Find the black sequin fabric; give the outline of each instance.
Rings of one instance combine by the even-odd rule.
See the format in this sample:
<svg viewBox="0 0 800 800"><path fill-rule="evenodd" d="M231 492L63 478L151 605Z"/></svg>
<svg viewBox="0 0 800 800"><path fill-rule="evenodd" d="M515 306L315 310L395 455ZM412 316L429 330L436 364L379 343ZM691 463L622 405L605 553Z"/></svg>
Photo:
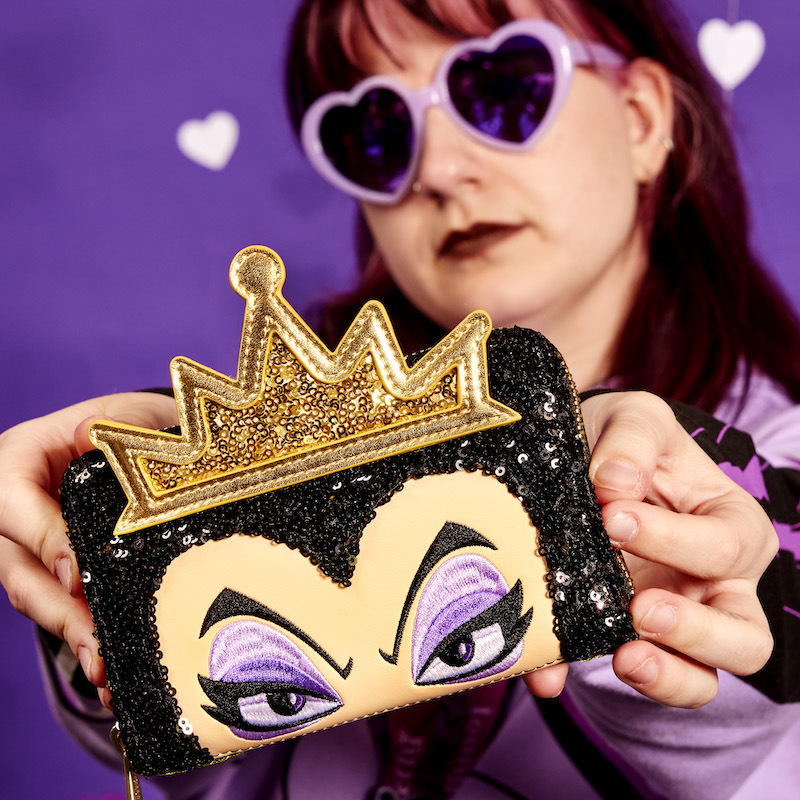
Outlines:
<svg viewBox="0 0 800 800"><path fill-rule="evenodd" d="M487 345L491 396L521 413L519 422L434 445L235 502L115 538L113 528L127 501L103 455L95 450L74 461L62 479L61 504L92 612L118 719L133 771L145 775L179 772L215 762L210 752L180 729L181 713L160 658L154 611L154 593L171 561L187 549L237 533L269 538L301 552L333 581L347 587L357 565L361 533L382 505L410 479L463 469L491 474L519 498L539 533L539 550L546 560L557 634L565 660L583 660L605 654L636 637L628 612L632 587L621 558L609 544L588 474L588 453L573 383L558 352L537 332L517 328L492 331Z"/></svg>

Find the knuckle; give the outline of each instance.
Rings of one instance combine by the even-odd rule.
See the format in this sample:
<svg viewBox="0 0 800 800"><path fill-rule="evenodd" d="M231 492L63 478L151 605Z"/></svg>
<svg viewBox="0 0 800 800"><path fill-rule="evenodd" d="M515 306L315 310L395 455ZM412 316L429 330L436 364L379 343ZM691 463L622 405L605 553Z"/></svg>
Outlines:
<svg viewBox="0 0 800 800"><path fill-rule="evenodd" d="M695 709L706 705L715 698L718 690L718 682L715 670L707 668L702 669L702 675L697 675L697 667L689 669L689 673L684 669L678 670L677 674L670 675L668 679L664 681L655 699L665 705L678 708Z"/></svg>
<svg viewBox="0 0 800 800"><path fill-rule="evenodd" d="M46 546L47 536L43 531L37 530L32 530L27 538L26 547L33 557L45 564L45 566L53 572L52 566L46 559Z"/></svg>
<svg viewBox="0 0 800 800"><path fill-rule="evenodd" d="M66 527L55 526L50 519L43 519L32 523L26 534L25 546L35 558L42 562L51 573L55 574L56 561L63 556L70 556L72 552L69 543L66 532Z"/></svg>
<svg viewBox="0 0 800 800"><path fill-rule="evenodd" d="M689 709L696 709L706 705L712 701L716 697L718 690L718 684L716 679L711 686L706 687L703 691L699 692L695 698L685 704L685 707Z"/></svg>
<svg viewBox="0 0 800 800"><path fill-rule="evenodd" d="M610 424L623 430L627 437L644 441L658 440L665 426L676 425L675 417L667 403L652 393L641 391L624 391L601 396L606 410L600 416L599 421L590 422L590 427L594 424L598 424L598 429L593 431L595 436L601 433L602 429Z"/></svg>
<svg viewBox="0 0 800 800"><path fill-rule="evenodd" d="M703 651L714 632L714 625L707 619L705 615L701 614L694 620L694 624L689 625L685 624L682 627L674 645L679 650L683 652L697 653Z"/></svg>
<svg viewBox="0 0 800 800"><path fill-rule="evenodd" d="M749 523L746 532L740 535L743 545L745 540L749 546L750 564L757 567L759 576L772 560L778 551L780 544L780 540L773 521L757 500L745 490L740 489L744 495L742 499L747 505L750 512ZM740 514L743 518L747 519L746 514Z"/></svg>
<svg viewBox="0 0 800 800"><path fill-rule="evenodd" d="M772 521L768 519L768 524L766 528L764 545L761 552L763 556L763 571L775 557L780 547L780 539Z"/></svg>
<svg viewBox="0 0 800 800"><path fill-rule="evenodd" d="M754 667L754 672L761 670L771 658L774 651L775 643L774 639L771 633L767 632L761 637L760 644L755 656Z"/></svg>
<svg viewBox="0 0 800 800"><path fill-rule="evenodd" d="M689 709L696 709L708 704L716 697L719 684L717 672L714 668L695 663L691 665L683 665L676 678L668 704Z"/></svg>
<svg viewBox="0 0 800 800"><path fill-rule="evenodd" d="M9 517L10 505L13 494L9 487L4 483L0 488L0 535L2 535L2 531L6 530L8 518Z"/></svg>
<svg viewBox="0 0 800 800"><path fill-rule="evenodd" d="M742 654L740 668L736 673L743 676L753 675L764 667L772 654L774 646L774 641L772 635L767 631L759 631L759 633L751 637L749 642Z"/></svg>
<svg viewBox="0 0 800 800"><path fill-rule="evenodd" d="M739 571L745 555L745 543L742 537L735 535L729 535L722 537L714 555L714 563L709 565L713 570L713 574L717 576L731 577L738 576Z"/></svg>
<svg viewBox="0 0 800 800"><path fill-rule="evenodd" d="M630 393L632 416L647 426L648 429L656 429L665 425L671 425L677 423L670 407L663 399L652 393L644 391L637 391Z"/></svg>
<svg viewBox="0 0 800 800"><path fill-rule="evenodd" d="M686 695L686 683L682 675L671 675L669 679L663 680L661 690L659 693L659 700L666 705L673 706L685 705L688 701Z"/></svg>
<svg viewBox="0 0 800 800"><path fill-rule="evenodd" d="M669 409L665 403L654 395L646 392L635 392L631 398L631 402L626 406L627 418L632 426L647 434L653 433L665 420L664 411Z"/></svg>
<svg viewBox="0 0 800 800"><path fill-rule="evenodd" d="M4 576L4 587L8 596L9 601L14 609L21 614L30 618L30 583L23 569L13 569Z"/></svg>
<svg viewBox="0 0 800 800"><path fill-rule="evenodd" d="M78 651L76 643L79 637L76 615L73 613L68 613L63 620L58 634L60 638L69 644L74 654Z"/></svg>

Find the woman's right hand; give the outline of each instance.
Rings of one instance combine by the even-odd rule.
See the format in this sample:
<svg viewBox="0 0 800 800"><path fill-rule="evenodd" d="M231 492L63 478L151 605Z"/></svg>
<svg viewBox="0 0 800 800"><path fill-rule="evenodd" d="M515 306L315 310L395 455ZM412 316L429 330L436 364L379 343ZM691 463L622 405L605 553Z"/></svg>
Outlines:
<svg viewBox="0 0 800 800"><path fill-rule="evenodd" d="M104 669L84 595L75 556L70 546L58 499L58 492L62 474L72 460L92 447L88 437L88 424L98 419L110 419L152 429L161 429L177 424L174 399L163 395L143 392L111 395L83 402L54 413L12 427L0 435L0 579L14 608L66 642L79 660L87 677L100 691L101 698L107 704L109 698L105 683Z"/></svg>

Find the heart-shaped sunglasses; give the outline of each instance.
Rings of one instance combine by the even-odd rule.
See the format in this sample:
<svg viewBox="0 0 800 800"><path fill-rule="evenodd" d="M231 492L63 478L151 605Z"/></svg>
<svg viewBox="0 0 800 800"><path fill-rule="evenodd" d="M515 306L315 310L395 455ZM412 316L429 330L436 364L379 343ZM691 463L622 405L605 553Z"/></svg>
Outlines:
<svg viewBox="0 0 800 800"><path fill-rule="evenodd" d="M432 85L415 91L388 77L374 76L358 83L348 92L333 92L318 98L309 108L302 119L301 138L306 154L319 173L336 187L360 199L379 204L394 204L405 194L414 179L421 150L424 113L431 106L441 106L459 127L486 145L509 151L528 150L546 131L564 103L576 65L622 66L626 59L606 45L568 38L563 29L545 20L518 20L499 27L490 37L467 39L445 52Z"/></svg>

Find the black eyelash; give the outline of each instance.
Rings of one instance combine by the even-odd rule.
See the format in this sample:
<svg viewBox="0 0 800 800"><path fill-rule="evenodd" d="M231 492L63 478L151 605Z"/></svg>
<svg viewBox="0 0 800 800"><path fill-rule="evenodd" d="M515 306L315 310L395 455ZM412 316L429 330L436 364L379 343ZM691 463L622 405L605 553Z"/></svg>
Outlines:
<svg viewBox="0 0 800 800"><path fill-rule="evenodd" d="M308 724L332 713L342 706L338 697L322 692L295 685L272 681L250 682L238 682L216 681L198 674L198 679L203 690L215 706L201 706L211 717L224 725L246 731L257 732L268 730L279 730ZM239 699L263 694L267 695L291 693L330 701L337 704L311 717L304 718L299 723L297 719L287 718L286 724L266 727L250 724L242 718L238 705Z"/></svg>
<svg viewBox="0 0 800 800"><path fill-rule="evenodd" d="M415 680L426 672L432 662L452 645L458 643L474 632L498 623L504 636L505 645L502 650L491 662L482 664L471 671L457 674L459 680L481 672L502 661L517 645L529 628L533 613L532 606L524 615L520 616L523 596L521 580L518 580L509 592L494 604L460 626L442 639L418 672ZM453 678L445 678L425 683L426 686L451 682Z"/></svg>

